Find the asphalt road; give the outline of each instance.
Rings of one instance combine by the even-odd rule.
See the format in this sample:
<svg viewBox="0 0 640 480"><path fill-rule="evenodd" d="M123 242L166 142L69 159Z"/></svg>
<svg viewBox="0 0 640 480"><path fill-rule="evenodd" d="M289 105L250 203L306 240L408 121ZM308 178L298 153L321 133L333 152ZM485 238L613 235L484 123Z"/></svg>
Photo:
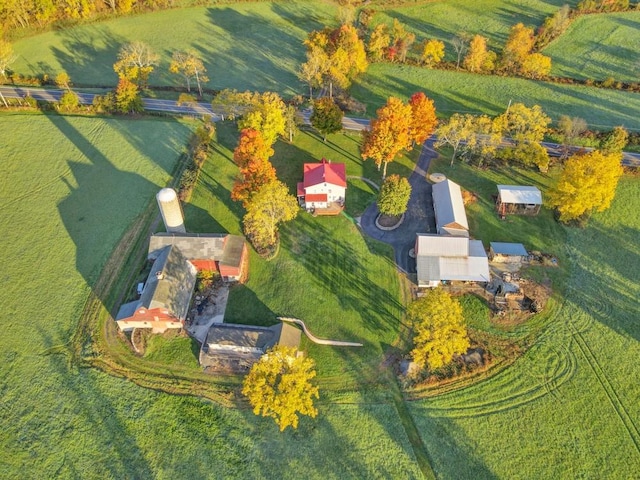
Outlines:
<svg viewBox="0 0 640 480"><path fill-rule="evenodd" d="M209 115L216 121L221 120L222 116L212 110L211 104L205 103L199 103L187 105L178 105L174 100L167 100L143 98L143 105L146 110L177 114L198 116ZM0 94L7 98L23 98L28 95L38 100L57 102L65 90L57 89L48 89L25 87L0 86ZM366 129L370 123L369 119L361 118L343 117L343 128L347 130L358 131ZM622 166L640 167L640 154L624 152L623 155ZM541 143L547 150L550 156L560 156L561 145L545 142ZM76 92L82 104L92 104L95 94ZM312 110L308 109L300 113L305 124L310 124L309 118ZM576 151L582 147L570 147ZM429 141L434 141L436 137L431 137ZM592 149L586 148L584 150L590 151Z"/></svg>

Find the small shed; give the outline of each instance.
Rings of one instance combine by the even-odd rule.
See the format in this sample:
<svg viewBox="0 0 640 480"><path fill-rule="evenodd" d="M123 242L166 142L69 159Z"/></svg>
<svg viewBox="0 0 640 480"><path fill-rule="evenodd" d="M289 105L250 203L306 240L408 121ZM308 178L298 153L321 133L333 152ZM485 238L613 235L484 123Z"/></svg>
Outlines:
<svg viewBox="0 0 640 480"><path fill-rule="evenodd" d="M492 262L503 263L521 263L528 258L528 253L523 244L519 243L490 242L490 252L489 257Z"/></svg>
<svg viewBox="0 0 640 480"><path fill-rule="evenodd" d="M539 213L542 203L542 195L539 189L533 186L503 185L498 185L498 195L496 201L496 210L500 216L504 216L508 214L535 215Z"/></svg>

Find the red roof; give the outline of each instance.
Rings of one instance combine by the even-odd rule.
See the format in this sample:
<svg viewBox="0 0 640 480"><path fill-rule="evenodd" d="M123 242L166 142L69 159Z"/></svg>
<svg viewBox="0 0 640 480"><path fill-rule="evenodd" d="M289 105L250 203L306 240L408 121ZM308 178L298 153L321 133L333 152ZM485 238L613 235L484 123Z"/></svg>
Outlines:
<svg viewBox="0 0 640 480"><path fill-rule="evenodd" d="M303 182L298 182L297 185L297 196L304 196L305 194L304 186Z"/></svg>
<svg viewBox="0 0 640 480"><path fill-rule="evenodd" d="M310 163L304 164L304 180L303 185L305 189L309 187L323 183L328 183L346 188L346 169L344 163L331 163L324 159L323 158L321 163Z"/></svg>
<svg viewBox="0 0 640 480"><path fill-rule="evenodd" d="M305 203L314 202L327 202L327 194L309 194L305 196Z"/></svg>

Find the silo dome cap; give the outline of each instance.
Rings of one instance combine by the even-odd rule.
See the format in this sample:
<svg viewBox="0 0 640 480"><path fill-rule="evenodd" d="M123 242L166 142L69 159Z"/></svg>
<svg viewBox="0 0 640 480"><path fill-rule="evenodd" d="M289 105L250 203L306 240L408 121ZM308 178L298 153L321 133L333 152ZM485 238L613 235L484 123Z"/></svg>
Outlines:
<svg viewBox="0 0 640 480"><path fill-rule="evenodd" d="M157 197L158 201L163 202L170 202L176 199L177 195L175 191L171 188L163 188L158 192Z"/></svg>

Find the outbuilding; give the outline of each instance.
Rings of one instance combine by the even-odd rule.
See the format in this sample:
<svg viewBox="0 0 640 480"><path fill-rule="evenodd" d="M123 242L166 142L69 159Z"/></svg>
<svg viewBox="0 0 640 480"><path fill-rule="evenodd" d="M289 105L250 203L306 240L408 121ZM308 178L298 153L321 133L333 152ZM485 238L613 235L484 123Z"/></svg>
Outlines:
<svg viewBox="0 0 640 480"><path fill-rule="evenodd" d="M150 329L155 333L161 333L169 329L181 329L186 318L192 294L195 286L197 269L186 258L177 247L170 245L163 248L156 257L140 298L136 301L130 302L122 305L116 317L116 323L122 331L130 331L136 328Z"/></svg>
<svg viewBox="0 0 640 480"><path fill-rule="evenodd" d="M503 217L508 214L533 215L538 214L542 205L542 195L539 189L533 186L503 185L497 185L498 195L496 199L496 209L499 215Z"/></svg>
<svg viewBox="0 0 640 480"><path fill-rule="evenodd" d="M487 256L481 240L471 240L466 237L460 237L425 234L417 234L415 246L417 277L418 287L436 288L441 282L451 281L474 282L486 283L490 281L490 275Z"/></svg>
<svg viewBox="0 0 640 480"><path fill-rule="evenodd" d="M490 251L489 258L492 262L501 263L521 263L527 260L529 255L523 244L519 243L493 242L490 242Z"/></svg>
<svg viewBox="0 0 640 480"><path fill-rule="evenodd" d="M436 225L436 230L439 235L469 237L469 228L460 186L448 179L432 185L432 194Z"/></svg>
<svg viewBox="0 0 640 480"><path fill-rule="evenodd" d="M244 373L265 354L268 349L276 345L281 345L298 348L300 343L301 331L294 326L281 322L271 327L221 323L212 325L209 330L205 341L202 345L199 357L199 362L203 368L213 371L228 371L240 373Z"/></svg>

